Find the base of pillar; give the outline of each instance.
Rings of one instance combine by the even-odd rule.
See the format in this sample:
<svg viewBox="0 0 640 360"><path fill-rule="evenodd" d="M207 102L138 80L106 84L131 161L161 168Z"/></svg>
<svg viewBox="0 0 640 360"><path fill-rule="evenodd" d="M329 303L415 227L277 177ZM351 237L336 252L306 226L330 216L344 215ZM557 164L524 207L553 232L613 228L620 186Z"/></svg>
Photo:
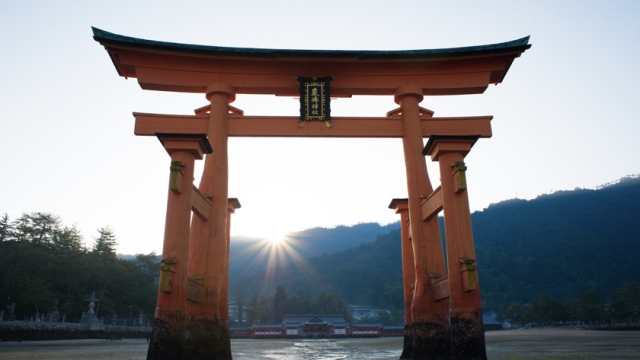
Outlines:
<svg viewBox="0 0 640 360"><path fill-rule="evenodd" d="M162 360L181 359L183 355L183 348L180 340L181 324L184 320L184 312L175 312L162 312L163 318L154 318L153 323L152 333L150 338L147 356L147 360Z"/></svg>
<svg viewBox="0 0 640 360"><path fill-rule="evenodd" d="M232 358L228 321L220 319L218 316L191 316L188 321L183 327L181 338L183 341L184 350L185 354L184 358L192 360L209 359L214 360L231 360Z"/></svg>
<svg viewBox="0 0 640 360"><path fill-rule="evenodd" d="M435 322L425 322L421 323L415 323L412 325L413 331L413 339L411 359L418 360L426 359L433 360L439 359L446 360L450 359L449 355L450 343L450 336L447 327L443 324Z"/></svg>
<svg viewBox="0 0 640 360"><path fill-rule="evenodd" d="M451 354L451 359L487 360L486 351L484 329L482 321L482 313L481 309L468 309L470 310L451 311L450 323L451 345L452 343Z"/></svg>
<svg viewBox="0 0 640 360"><path fill-rule="evenodd" d="M406 359L411 359L412 348L413 344L413 332L412 325L406 325L405 324L404 329L403 349L399 359L401 360Z"/></svg>

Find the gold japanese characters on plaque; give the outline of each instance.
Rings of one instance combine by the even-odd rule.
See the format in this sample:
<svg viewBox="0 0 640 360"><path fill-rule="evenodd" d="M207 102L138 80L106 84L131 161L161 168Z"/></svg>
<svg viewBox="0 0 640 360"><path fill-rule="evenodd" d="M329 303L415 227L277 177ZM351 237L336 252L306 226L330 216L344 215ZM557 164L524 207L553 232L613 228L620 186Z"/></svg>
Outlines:
<svg viewBox="0 0 640 360"><path fill-rule="evenodd" d="M304 127L305 123L314 120L319 120L325 122L326 126L330 128L330 82L333 77L327 76L321 78L313 77L309 78L305 77L297 77L296 80L300 82L300 127Z"/></svg>

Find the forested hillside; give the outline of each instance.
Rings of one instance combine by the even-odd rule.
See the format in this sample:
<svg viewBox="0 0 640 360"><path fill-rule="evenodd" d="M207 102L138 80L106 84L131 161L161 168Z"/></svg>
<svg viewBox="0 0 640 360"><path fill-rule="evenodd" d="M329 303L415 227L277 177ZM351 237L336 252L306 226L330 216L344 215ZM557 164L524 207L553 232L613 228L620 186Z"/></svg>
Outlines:
<svg viewBox="0 0 640 360"><path fill-rule="evenodd" d="M472 217L481 286L486 307L494 308L511 300L528 302L536 298L538 293L546 293L561 299L577 298L582 291L592 289L602 292L630 281L640 281L640 268L636 265L640 254L640 178L626 178L615 184L597 190L579 189L543 195L533 200L510 200L493 205L481 212L474 213Z"/></svg>
<svg viewBox="0 0 640 360"><path fill-rule="evenodd" d="M153 316L157 291L156 277L158 273L159 264L155 253L135 255L135 261L117 259L115 250L118 241L110 228L100 228L91 248L85 248L82 237L75 226L63 226L59 217L46 213L24 214L13 222L6 215L0 219L0 303L6 317L9 304L15 302L15 313L18 320L40 314L51 312L57 307L61 316L65 315L66 321L77 322L83 312L88 311L88 299L94 291L100 300L96 309L98 316L109 320L114 313L121 319L131 317L135 318L141 310L146 317Z"/></svg>
<svg viewBox="0 0 640 360"><path fill-rule="evenodd" d="M626 178L617 183L597 190L579 189L544 195L532 200L515 199L492 205L483 211L472 214L477 259L484 306L486 310L497 310L512 302L530 302L538 299L538 294L548 294L562 300L578 298L581 292L592 289L604 293L627 282L640 280L640 268L636 263L640 253L640 178ZM278 267L266 272L258 272L249 277L235 281L232 287L267 294L279 283L291 292L334 292L350 303L388 307L402 307L400 247L400 235L398 229L379 236L375 242L364 244L349 250L313 257L288 266Z"/></svg>

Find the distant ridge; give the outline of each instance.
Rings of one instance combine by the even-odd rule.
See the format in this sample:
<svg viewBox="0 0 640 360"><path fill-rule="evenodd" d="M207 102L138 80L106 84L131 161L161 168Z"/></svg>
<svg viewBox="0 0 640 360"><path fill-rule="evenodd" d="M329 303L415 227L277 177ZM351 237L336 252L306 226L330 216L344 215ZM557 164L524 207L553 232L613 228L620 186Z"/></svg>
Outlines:
<svg viewBox="0 0 640 360"><path fill-rule="evenodd" d="M349 226L342 225L332 228L324 228L318 227L287 234L289 247L294 250L293 254L282 252L271 265L284 265L300 258L306 258L327 253L333 253L355 247L362 243L375 241L377 234L388 233L391 229L398 228L398 223L383 225L376 223L362 223ZM247 276L256 271L265 271L268 265L269 257L260 254L270 246L265 239L242 237L232 237L230 251L230 281Z"/></svg>
<svg viewBox="0 0 640 360"><path fill-rule="evenodd" d="M630 176L594 189L578 189L542 195L532 200L513 199L494 204L483 210L472 214L477 260L485 310L496 310L510 301L532 301L540 293L547 293L561 299L575 299L581 291L593 289L603 292L629 281L639 281L640 268L637 264L640 254L640 177ZM316 293L323 291L337 293L350 303L402 308L400 247L398 223L385 227L386 232L354 248L330 254L318 255L289 265L276 267L268 272L260 271L233 282L232 287L242 286L251 293L255 291L267 294L280 283L290 291ZM316 242L331 241L333 228L310 233Z"/></svg>

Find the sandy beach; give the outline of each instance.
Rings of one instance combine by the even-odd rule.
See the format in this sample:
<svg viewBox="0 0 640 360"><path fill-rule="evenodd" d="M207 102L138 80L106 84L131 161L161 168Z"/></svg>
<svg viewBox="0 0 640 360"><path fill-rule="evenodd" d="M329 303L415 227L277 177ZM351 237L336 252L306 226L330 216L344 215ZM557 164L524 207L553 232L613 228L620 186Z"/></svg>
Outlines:
<svg viewBox="0 0 640 360"><path fill-rule="evenodd" d="M487 352L489 359L640 359L640 331L594 331L569 328L551 328L547 329L528 329L509 331L486 332ZM375 338L369 339L317 340L253 340L237 339L231 340L234 359L398 359L402 345L402 338ZM143 339L126 339L117 341L101 340L74 340L18 342L0 342L0 359L34 359L38 360L89 359L133 359L138 360L146 358L147 342Z"/></svg>

